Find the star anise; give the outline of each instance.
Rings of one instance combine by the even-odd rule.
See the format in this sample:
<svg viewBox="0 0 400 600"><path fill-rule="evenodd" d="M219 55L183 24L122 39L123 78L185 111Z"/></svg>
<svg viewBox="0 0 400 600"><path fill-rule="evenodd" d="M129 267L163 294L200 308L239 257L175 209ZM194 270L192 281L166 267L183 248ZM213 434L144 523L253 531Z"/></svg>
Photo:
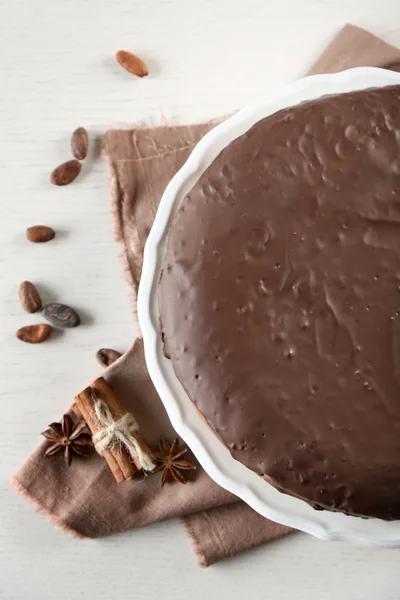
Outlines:
<svg viewBox="0 0 400 600"><path fill-rule="evenodd" d="M179 442L176 438L172 445L163 438L161 436L159 444L159 452L155 453L157 465L155 472L162 471L161 486L163 486L171 477L180 483L185 484L187 482L185 477L181 471L196 469L196 465L189 460L181 458L188 450L187 448L179 449Z"/></svg>
<svg viewBox="0 0 400 600"><path fill-rule="evenodd" d="M79 421L74 427L71 417L65 413L61 423L51 423L48 429L42 433L45 438L54 443L46 450L45 455L50 456L63 449L65 461L69 467L71 464L73 452L85 457L89 456L89 447L93 446L91 435L84 431L87 427L84 421Z"/></svg>

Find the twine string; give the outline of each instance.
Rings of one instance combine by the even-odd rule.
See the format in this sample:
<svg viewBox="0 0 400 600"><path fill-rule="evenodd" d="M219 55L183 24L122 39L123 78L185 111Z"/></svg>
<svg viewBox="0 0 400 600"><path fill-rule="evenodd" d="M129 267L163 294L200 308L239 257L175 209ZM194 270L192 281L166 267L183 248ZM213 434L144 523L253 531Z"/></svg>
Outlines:
<svg viewBox="0 0 400 600"><path fill-rule="evenodd" d="M103 456L105 451L118 444L122 444L125 446L133 460L138 460L145 471L151 471L156 467L154 463L147 453L142 449L135 435L139 428L136 420L132 413L127 412L121 417L115 420L107 404L101 400L96 400L93 407L96 417L101 425L101 429L93 435L92 439L96 450L99 455Z"/></svg>

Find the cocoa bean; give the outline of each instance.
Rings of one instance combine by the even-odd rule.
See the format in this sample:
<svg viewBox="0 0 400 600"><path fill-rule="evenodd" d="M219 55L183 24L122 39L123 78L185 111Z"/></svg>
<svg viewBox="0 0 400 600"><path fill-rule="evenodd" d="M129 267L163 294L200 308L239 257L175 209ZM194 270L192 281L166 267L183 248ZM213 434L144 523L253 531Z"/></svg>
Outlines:
<svg viewBox="0 0 400 600"><path fill-rule="evenodd" d="M28 240L34 243L43 243L52 240L56 234L54 230L50 227L42 225L33 226L29 227L26 231L26 236Z"/></svg>
<svg viewBox="0 0 400 600"><path fill-rule="evenodd" d="M89 139L88 141L88 134L85 128L79 126L73 133L71 137L71 149L72 153L76 159L83 160L87 156Z"/></svg>
<svg viewBox="0 0 400 600"><path fill-rule="evenodd" d="M26 312L30 313L34 313L38 311L42 307L42 303L40 295L37 289L34 284L28 281L25 281L20 284L19 289L19 297L21 306Z"/></svg>
<svg viewBox="0 0 400 600"><path fill-rule="evenodd" d="M76 311L70 307L66 305L58 303L48 303L43 307L42 312L43 316L53 325L57 327L70 328L78 326L80 322L80 318Z"/></svg>
<svg viewBox="0 0 400 600"><path fill-rule="evenodd" d="M96 352L96 357L99 363L104 367L108 367L122 356L121 353L113 349L105 348L101 348Z"/></svg>
<svg viewBox="0 0 400 600"><path fill-rule="evenodd" d="M77 160L71 160L62 164L55 168L51 174L50 179L51 183L58 186L62 186L70 184L79 174L81 170L81 163Z"/></svg>
<svg viewBox="0 0 400 600"><path fill-rule="evenodd" d="M147 66L141 58L134 54L130 52L124 50L120 50L115 55L116 59L123 68L129 72L137 76L142 77L147 76L149 72Z"/></svg>
<svg viewBox="0 0 400 600"><path fill-rule="evenodd" d="M36 324L34 325L26 326L19 329L16 333L17 338L22 341L27 343L36 344L43 342L48 339L52 331L52 326L45 324Z"/></svg>

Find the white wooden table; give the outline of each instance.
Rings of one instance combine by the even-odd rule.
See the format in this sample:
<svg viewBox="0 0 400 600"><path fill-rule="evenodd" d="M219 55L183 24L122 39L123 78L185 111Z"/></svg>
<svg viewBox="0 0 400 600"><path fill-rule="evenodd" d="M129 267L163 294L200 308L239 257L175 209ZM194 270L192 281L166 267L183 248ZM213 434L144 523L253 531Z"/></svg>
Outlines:
<svg viewBox="0 0 400 600"><path fill-rule="evenodd" d="M73 395L97 373L96 350L103 345L127 350L135 334L128 287L121 270L108 207L107 177L104 164L92 154L78 182L66 188L56 188L48 183L49 173L58 163L69 158L69 134L76 126L85 125L92 138L109 126L142 120L157 124L162 113L173 123L193 121L232 111L254 97L300 76L336 31L346 22L358 23L400 46L400 0L242 0L63 0L2 0L0 7L0 193L1 208L0 263L0 384L0 599L105 599L122 598L229 598L330 599L397 600L400 595L400 552L357 548L348 545L323 543L302 534L255 550L205 570L199 569L180 523L171 522L98 541L78 542L64 535L7 486L7 481L35 445L47 423L60 417ZM22 313L17 300L17 285L26 278L38 283L45 298L64 301L80 309L85 323L38 347L26 345L15 339L16 328L39 319ZM147 60L151 74L143 80L128 76L112 59L118 48L132 49ZM30 245L24 238L25 227L39 223L51 224L58 232L56 240L46 245Z"/></svg>

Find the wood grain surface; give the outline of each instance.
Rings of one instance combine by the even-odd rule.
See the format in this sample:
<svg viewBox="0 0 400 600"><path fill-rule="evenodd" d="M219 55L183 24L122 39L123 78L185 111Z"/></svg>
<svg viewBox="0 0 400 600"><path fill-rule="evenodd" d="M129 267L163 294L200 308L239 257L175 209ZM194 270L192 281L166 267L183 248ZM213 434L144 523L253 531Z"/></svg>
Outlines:
<svg viewBox="0 0 400 600"><path fill-rule="evenodd" d="M231 112L253 98L302 75L325 45L345 22L356 23L400 46L400 0L201 0L52 0L2 0L0 7L0 191L1 213L0 256L0 413L0 599L32 600L82 598L112 600L122 597L150 599L253 598L325 600L330 599L397 600L400 596L400 551L362 549L338 543L324 543L301 534L253 551L203 571L197 564L181 524L172 522L97 541L78 542L58 531L8 486L8 480L39 440L39 433L71 404L73 396L101 372L94 355L100 346L126 351L135 336L129 289L121 269L108 206L107 173L98 155L98 135L108 127L143 122L157 124L165 117L172 123L194 121ZM79 310L83 325L63 332L38 346L25 345L14 337L17 328L40 321L40 317L22 312L17 297L19 283L26 279L36 283L45 301L61 301ZM91 147L80 176L72 185L58 189L48 182L53 167L70 158L69 135L79 125L89 130ZM138 53L149 65L150 75L142 79L131 76L114 61L114 53L121 48ZM25 228L37 224L51 225L57 232L57 239L45 244L30 244L25 238Z"/></svg>

